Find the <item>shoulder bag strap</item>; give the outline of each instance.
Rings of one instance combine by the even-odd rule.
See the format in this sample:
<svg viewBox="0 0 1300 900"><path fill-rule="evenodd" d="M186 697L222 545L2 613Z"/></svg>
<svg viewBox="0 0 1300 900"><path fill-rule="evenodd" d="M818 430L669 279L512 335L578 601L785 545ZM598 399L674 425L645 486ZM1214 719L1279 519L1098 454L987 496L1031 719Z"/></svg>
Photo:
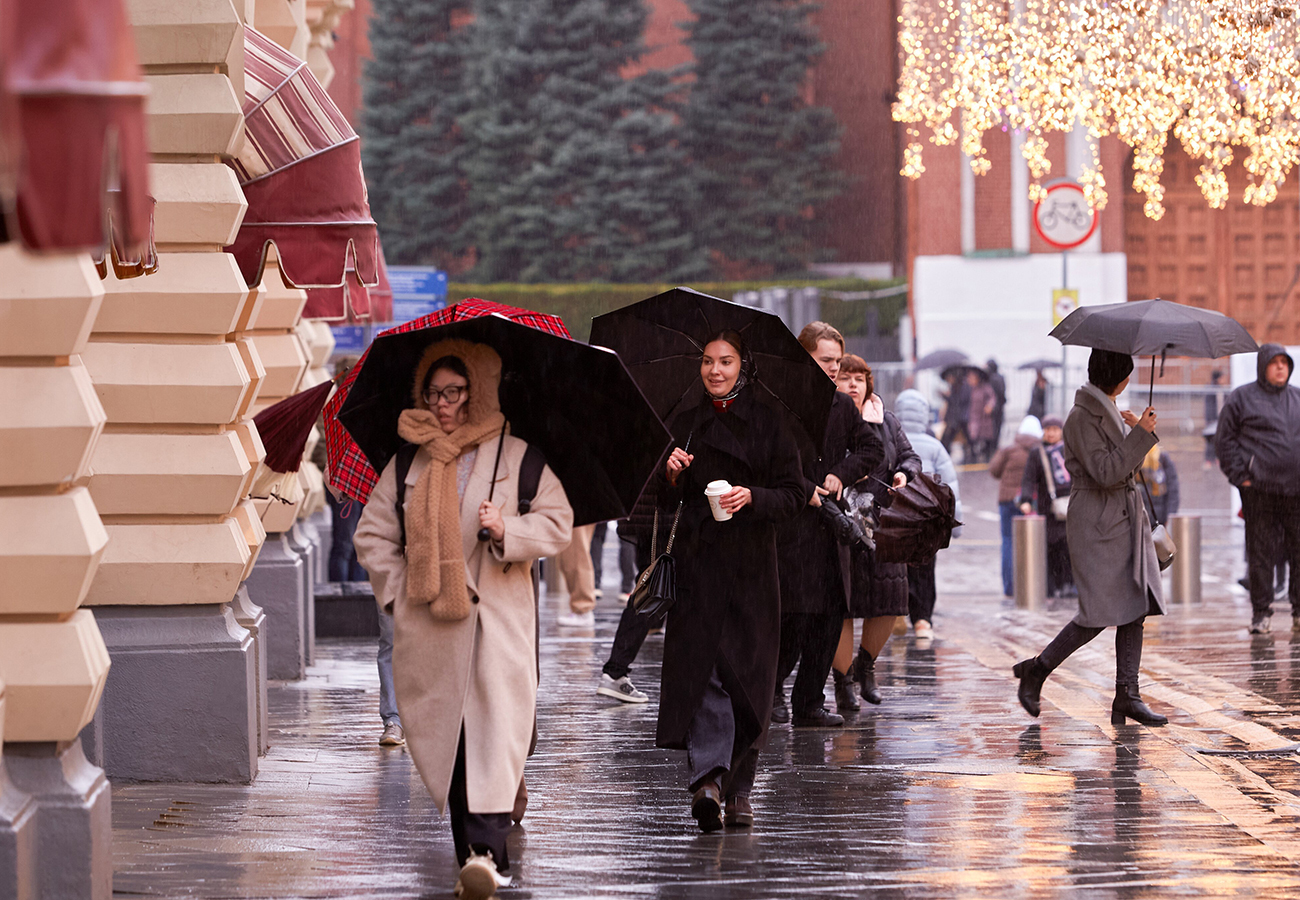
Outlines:
<svg viewBox="0 0 1300 900"><path fill-rule="evenodd" d="M1048 493L1051 500L1055 501L1057 497L1054 481L1054 473L1052 469L1049 457L1044 445L1040 442L1039 447L1040 457L1044 470L1044 475L1046 483L1048 487Z"/></svg>

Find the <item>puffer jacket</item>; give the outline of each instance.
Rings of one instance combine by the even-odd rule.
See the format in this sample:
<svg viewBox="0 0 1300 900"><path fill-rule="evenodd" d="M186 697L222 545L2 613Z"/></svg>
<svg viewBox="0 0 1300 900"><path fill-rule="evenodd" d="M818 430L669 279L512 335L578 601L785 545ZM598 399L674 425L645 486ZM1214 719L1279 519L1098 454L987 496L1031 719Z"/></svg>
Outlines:
<svg viewBox="0 0 1300 900"><path fill-rule="evenodd" d="M1282 345L1270 343L1261 346L1257 358L1257 381L1237 388L1228 397L1217 423L1216 450L1222 470L1232 485L1239 487L1248 479L1256 490L1290 496L1300 495L1300 389L1289 384L1278 387L1269 383L1265 374L1269 362L1276 356L1285 356L1290 371L1294 372L1294 361Z"/></svg>
<svg viewBox="0 0 1300 900"><path fill-rule="evenodd" d="M931 475L951 488L956 502L955 516L959 521L963 520L958 476L949 454L940 441L927 431L931 416L931 407L921 393L914 389L906 389L898 395L895 405L895 413L913 449L921 460L923 472ZM953 537L959 537L961 529L953 529Z"/></svg>

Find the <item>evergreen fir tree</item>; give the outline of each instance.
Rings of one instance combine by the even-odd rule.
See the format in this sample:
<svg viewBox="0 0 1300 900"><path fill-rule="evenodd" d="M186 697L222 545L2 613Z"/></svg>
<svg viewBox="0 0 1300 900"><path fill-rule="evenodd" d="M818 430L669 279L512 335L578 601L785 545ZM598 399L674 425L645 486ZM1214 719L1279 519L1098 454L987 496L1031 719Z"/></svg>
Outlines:
<svg viewBox="0 0 1300 900"><path fill-rule="evenodd" d="M671 110L672 80L662 72L625 80L623 70L641 55L646 12L642 0L478 0L467 62L468 110L459 120L468 145L460 163L469 187L467 233L479 259L471 276L484 281L550 281L690 279L706 271L702 249L685 228L693 190Z"/></svg>
<svg viewBox="0 0 1300 900"><path fill-rule="evenodd" d="M683 131L700 197L697 227L718 261L743 262L750 271L777 274L803 270L814 259L821 225L816 210L840 192L843 178L832 166L841 128L829 108L809 106L803 96L810 66L823 49L807 17L815 7L804 0L687 0L696 20L686 24L695 77L683 114Z"/></svg>
<svg viewBox="0 0 1300 900"><path fill-rule="evenodd" d="M363 138L362 151L372 213L378 223L389 263L431 264L446 268L464 253L465 188L459 167L465 150L455 120L468 106L462 89L466 30L452 27L458 15L466 13L469 0L373 0L374 13L370 23L372 58L365 67Z"/></svg>

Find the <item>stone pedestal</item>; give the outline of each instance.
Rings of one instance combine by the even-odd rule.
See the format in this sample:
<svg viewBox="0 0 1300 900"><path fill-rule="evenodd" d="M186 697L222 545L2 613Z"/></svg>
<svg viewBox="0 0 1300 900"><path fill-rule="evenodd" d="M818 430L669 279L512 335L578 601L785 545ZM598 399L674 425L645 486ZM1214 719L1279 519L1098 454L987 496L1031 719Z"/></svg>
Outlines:
<svg viewBox="0 0 1300 900"><path fill-rule="evenodd" d="M35 806L28 794L16 787L8 777L4 762L0 757L0 900L36 900L35 883L37 876L35 853Z"/></svg>
<svg viewBox="0 0 1300 900"><path fill-rule="evenodd" d="M244 584L251 601L262 609L266 617L267 678L279 680L294 680L302 678L305 672L306 652L304 641L305 617L303 559L290 547L286 533L270 533L267 537L257 561Z"/></svg>
<svg viewBox="0 0 1300 900"><path fill-rule="evenodd" d="M315 513L303 521L305 526L317 549L315 578L318 585L329 581L329 556L332 539L332 526L331 513L328 507Z"/></svg>
<svg viewBox="0 0 1300 900"><path fill-rule="evenodd" d="M252 603L245 587L241 586L231 604L236 621L249 632L253 638L256 681L258 755L265 755L269 747L269 731L267 705L267 662L265 626L266 618L263 610Z"/></svg>
<svg viewBox="0 0 1300 900"><path fill-rule="evenodd" d="M98 713L82 739L87 748L102 746L101 764L113 780L248 783L256 776L258 755L258 709L257 660L252 635L237 622L230 604L151 607L111 606L95 608L95 616L113 661Z"/></svg>
<svg viewBox="0 0 1300 900"><path fill-rule="evenodd" d="M30 890L31 898L75 898L89 900L110 900L112 894L111 819L111 790L104 771L86 760L80 740L65 742L17 742L4 744L4 763L13 787L29 796L33 819L24 830L31 833L28 842L37 862ZM6 897L5 869L0 864L0 896Z"/></svg>
<svg viewBox="0 0 1300 900"><path fill-rule="evenodd" d="M305 665L314 664L315 624L315 607L314 603L315 583L315 576L318 554L316 545L309 539L304 528L304 522L300 518L287 533L289 545L303 560L303 608L304 612L303 629L303 642Z"/></svg>

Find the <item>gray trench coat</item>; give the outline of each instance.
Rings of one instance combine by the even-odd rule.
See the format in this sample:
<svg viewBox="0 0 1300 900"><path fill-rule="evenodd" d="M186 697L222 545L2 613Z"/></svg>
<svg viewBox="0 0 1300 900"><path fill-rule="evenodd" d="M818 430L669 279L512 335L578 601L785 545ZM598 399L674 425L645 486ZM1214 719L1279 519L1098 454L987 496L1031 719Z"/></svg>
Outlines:
<svg viewBox="0 0 1300 900"><path fill-rule="evenodd" d="M406 602L406 565L395 508L395 462L387 464L359 522L354 540L359 560L369 573L377 601L395 614L394 678L397 702L412 759L440 811L445 810L462 724L465 735L466 786L469 812L496 813L511 811L533 734L537 681L536 658L536 608L530 572L531 560L557 554L570 543L572 514L564 489L549 467L544 468L529 514L516 516L519 471L527 444L506 435L492 502L502 510L506 533L501 546L478 542L478 506L489 494L498 440L482 443L460 506L466 584L472 601L470 616L458 621L434 621L427 605ZM423 447L416 454L406 480L408 499L430 459Z"/></svg>
<svg viewBox="0 0 1300 900"><path fill-rule="evenodd" d="M1071 563L1079 594L1079 611L1074 621L1085 628L1126 625L1148 614L1163 614L1162 585L1149 522L1134 473L1158 438L1137 427L1127 433L1114 402L1090 383L1076 391L1075 404L1064 424L1064 459L1072 480L1066 530Z"/></svg>

